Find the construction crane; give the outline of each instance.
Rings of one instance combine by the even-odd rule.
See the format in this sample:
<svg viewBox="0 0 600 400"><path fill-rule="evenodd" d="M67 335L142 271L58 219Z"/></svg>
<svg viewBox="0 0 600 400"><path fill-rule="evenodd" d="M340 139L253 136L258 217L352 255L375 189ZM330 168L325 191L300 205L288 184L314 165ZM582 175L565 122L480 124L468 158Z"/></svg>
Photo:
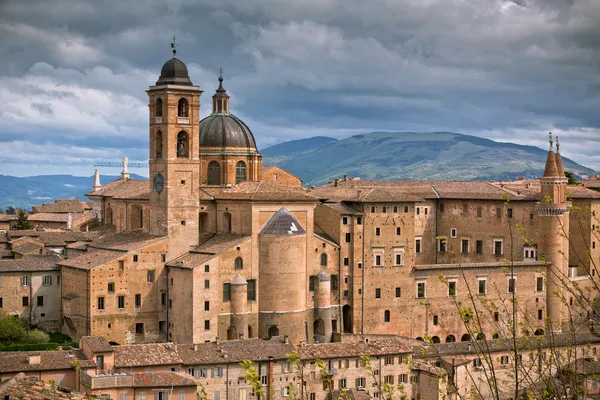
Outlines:
<svg viewBox="0 0 600 400"><path fill-rule="evenodd" d="M93 165L96 167L123 167L123 163L121 162L99 162ZM139 163L131 162L133 163L128 163L128 167L139 168L144 168L148 167L148 163Z"/></svg>

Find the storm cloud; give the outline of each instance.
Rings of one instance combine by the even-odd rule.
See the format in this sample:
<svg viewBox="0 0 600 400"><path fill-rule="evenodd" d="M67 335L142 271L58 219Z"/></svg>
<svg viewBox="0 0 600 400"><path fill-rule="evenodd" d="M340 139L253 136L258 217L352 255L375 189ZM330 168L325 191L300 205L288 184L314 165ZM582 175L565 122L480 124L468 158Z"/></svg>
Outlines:
<svg viewBox="0 0 600 400"><path fill-rule="evenodd" d="M600 170L600 36L600 3L596 0L360 0L222 0L130 1L102 0L5 0L0 3L0 174L22 175L45 173L70 173L90 176L97 161L116 161L126 154L132 162L147 160L148 112L145 90L156 82L162 65L170 56L170 37L177 36L178 55L188 66L192 81L204 89L202 114L207 115L219 68L224 68L225 86L232 98L232 111L249 124L261 148L287 140L323 135L339 138L370 131L451 131L546 148L547 131L560 135L563 154L587 166Z"/></svg>

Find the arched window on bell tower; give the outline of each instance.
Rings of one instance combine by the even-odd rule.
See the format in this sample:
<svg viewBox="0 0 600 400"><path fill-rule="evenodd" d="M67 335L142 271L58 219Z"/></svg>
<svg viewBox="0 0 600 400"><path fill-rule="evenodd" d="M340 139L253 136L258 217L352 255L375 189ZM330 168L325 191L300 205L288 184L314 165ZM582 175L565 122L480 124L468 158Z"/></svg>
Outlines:
<svg viewBox="0 0 600 400"><path fill-rule="evenodd" d="M221 176L220 169L220 164L216 161L211 161L208 165L208 175L207 184L210 185L220 185L221 183L220 174Z"/></svg>
<svg viewBox="0 0 600 400"><path fill-rule="evenodd" d="M156 132L155 143L155 159L162 159L163 157L163 136L161 131L160 130Z"/></svg>
<svg viewBox="0 0 600 400"><path fill-rule="evenodd" d="M188 118L189 116L189 109L188 102L185 98L181 98L178 102L178 117L183 118Z"/></svg>
<svg viewBox="0 0 600 400"><path fill-rule="evenodd" d="M156 100L155 109L155 117L160 118L162 118L163 114L163 102L161 98L159 98Z"/></svg>
<svg viewBox="0 0 600 400"><path fill-rule="evenodd" d="M236 165L236 184L246 180L246 163L242 161L238 161Z"/></svg>
<svg viewBox="0 0 600 400"><path fill-rule="evenodd" d="M178 133L177 138L177 157L180 158L185 158L189 157L189 138L188 134L184 131L182 131Z"/></svg>

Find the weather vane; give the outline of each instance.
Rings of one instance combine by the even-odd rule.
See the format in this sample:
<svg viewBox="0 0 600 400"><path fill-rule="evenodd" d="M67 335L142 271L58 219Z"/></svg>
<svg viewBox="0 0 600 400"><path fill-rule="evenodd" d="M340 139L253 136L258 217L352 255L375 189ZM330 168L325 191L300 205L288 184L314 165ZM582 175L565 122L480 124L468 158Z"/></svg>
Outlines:
<svg viewBox="0 0 600 400"><path fill-rule="evenodd" d="M549 132L549 139L550 147L552 147L553 143L552 134L553 133Z"/></svg>
<svg viewBox="0 0 600 400"><path fill-rule="evenodd" d="M176 49L177 45L176 44L176 37L174 34L172 39L171 46L173 53L174 58L176 55L177 50Z"/></svg>
<svg viewBox="0 0 600 400"><path fill-rule="evenodd" d="M556 142L556 146L557 152L559 151L559 147L560 147L559 143L559 139L557 135L555 138Z"/></svg>

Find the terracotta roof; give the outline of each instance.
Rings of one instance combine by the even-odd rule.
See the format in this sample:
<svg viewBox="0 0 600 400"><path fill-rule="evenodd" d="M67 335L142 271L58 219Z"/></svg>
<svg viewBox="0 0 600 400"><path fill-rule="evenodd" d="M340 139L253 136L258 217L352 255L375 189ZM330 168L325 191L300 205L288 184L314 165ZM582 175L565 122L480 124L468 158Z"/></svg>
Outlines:
<svg viewBox="0 0 600 400"><path fill-rule="evenodd" d="M303 182L303 180L297 176L282 168L277 165L262 165L261 173L263 174L273 169L277 169L286 173L295 178L296 178L302 182Z"/></svg>
<svg viewBox="0 0 600 400"><path fill-rule="evenodd" d="M330 236L327 233L323 232L315 232L313 233L318 239L327 241L328 242L338 248L340 247L338 243Z"/></svg>
<svg viewBox="0 0 600 400"><path fill-rule="evenodd" d="M0 260L0 272L11 272L26 271L30 272L37 271L48 271L57 270L60 268L56 264L61 260L59 256L55 255L26 255L20 259L6 259Z"/></svg>
<svg viewBox="0 0 600 400"><path fill-rule="evenodd" d="M54 351L22 352L0 352L0 373L19 372L50 370L74 369L70 362L75 359L83 368L90 367L95 367L95 363L87 359L80 350L58 350ZM29 357L32 355L40 355L41 359L40 364L29 364Z"/></svg>
<svg viewBox="0 0 600 400"><path fill-rule="evenodd" d="M597 189L600 188L600 179L589 179L583 181L583 184L585 187Z"/></svg>
<svg viewBox="0 0 600 400"><path fill-rule="evenodd" d="M35 253L34 252L39 254L40 251L44 246L37 243L28 243L18 246L11 251L16 254L23 255L31 253Z"/></svg>
<svg viewBox="0 0 600 400"><path fill-rule="evenodd" d="M85 336L81 338L81 341L86 343L90 348L92 352L112 352L113 348L104 337L98 336Z"/></svg>
<svg viewBox="0 0 600 400"><path fill-rule="evenodd" d="M0 221L14 221L18 219L19 218L15 215L4 214L0 214Z"/></svg>
<svg viewBox="0 0 600 400"><path fill-rule="evenodd" d="M114 347L114 357L115 367L121 368L126 367L157 365L172 365L181 363L181 358L177 351L177 345L170 343L158 343L154 344L140 344Z"/></svg>
<svg viewBox="0 0 600 400"><path fill-rule="evenodd" d="M65 247L68 249L83 249L83 250L87 249L89 242L79 241L71 243L70 243Z"/></svg>
<svg viewBox="0 0 600 400"><path fill-rule="evenodd" d="M86 193L87 197L99 196L116 198L127 199L134 199L145 200L149 199L151 189L149 180L118 179L104 186L97 191Z"/></svg>
<svg viewBox="0 0 600 400"><path fill-rule="evenodd" d="M200 245L189 252L167 263L167 266L185 268L193 268L202 265L218 255L245 241L250 240L250 236L239 235L230 233L209 233L201 235L199 241Z"/></svg>
<svg viewBox="0 0 600 400"><path fill-rule="evenodd" d="M69 215L71 215L72 221L74 223L79 220L87 218L93 218L92 216L82 213L69 214L49 213L38 213L34 214L30 214L28 217L28 221L33 222L60 222L67 223Z"/></svg>
<svg viewBox="0 0 600 400"><path fill-rule="evenodd" d="M127 231L104 235L93 241L87 246L90 248L108 250L129 251L137 249L162 240L166 240L166 236L158 236L139 230Z"/></svg>
<svg viewBox="0 0 600 400"><path fill-rule="evenodd" d="M362 341L356 342L349 342L313 344L308 344L304 346L297 347L300 357L307 360L320 359L329 359L343 357L359 357L363 355L375 356L391 354L399 354L410 353L413 351L400 340L391 339L383 341L370 341L366 343Z"/></svg>
<svg viewBox="0 0 600 400"><path fill-rule="evenodd" d="M341 215L364 215L364 213L360 211L355 209L347 204L346 204L342 202L337 202L335 203L323 203L322 205L331 209L337 212Z"/></svg>
<svg viewBox="0 0 600 400"><path fill-rule="evenodd" d="M10 239L27 236L28 237L35 237L46 245L46 247L64 247L68 243L79 241L90 241L99 236L101 232L93 231L88 232L68 231L61 230L53 231L20 230L10 230L8 233Z"/></svg>
<svg viewBox="0 0 600 400"><path fill-rule="evenodd" d="M184 386L196 386L195 380L183 374L174 372L150 372L148 373L135 373L133 377L133 383L134 387L161 387Z"/></svg>
<svg viewBox="0 0 600 400"><path fill-rule="evenodd" d="M590 189L586 187L571 185L567 187L567 193L568 197L575 199L600 199L600 192Z"/></svg>
<svg viewBox="0 0 600 400"><path fill-rule="evenodd" d="M43 399L66 400L84 399L85 395L82 393L71 391L71 389L63 388L57 390L50 385L42 381L35 377L28 377L23 373L19 373L10 379L0 384L0 393L3 398L18 399Z"/></svg>
<svg viewBox="0 0 600 400"><path fill-rule="evenodd" d="M327 392L326 400L331 400L333 397L333 400L338 400L341 398L352 400L367 400L372 399L372 396L365 391L352 388L345 391L345 395L340 398L342 391L336 389L332 391L332 393Z"/></svg>
<svg viewBox="0 0 600 400"><path fill-rule="evenodd" d="M458 263L448 264L426 264L416 265L412 268L417 271L424 270L453 269L465 269L488 268L506 268L512 265L503 261L497 261L499 262L466 263L456 264ZM529 267L538 267L547 266L547 262L533 260L529 261L525 260L526 261L516 261L511 264L518 268Z"/></svg>
<svg viewBox="0 0 600 400"><path fill-rule="evenodd" d="M106 250L89 250L74 257L60 261L58 265L89 270L94 268L100 266L124 256L126 254L122 251Z"/></svg>
<svg viewBox="0 0 600 400"><path fill-rule="evenodd" d="M77 199L59 199L52 203L45 203L39 206L32 206L32 213L36 214L39 213L83 213L84 209L83 205L81 201Z"/></svg>
<svg viewBox="0 0 600 400"><path fill-rule="evenodd" d="M232 187L226 188L220 187L218 188L204 187L200 189L213 199L220 200L242 200L267 201L289 201L316 202L315 198L309 194L305 188L299 187L292 187L282 186L269 181L264 181L252 182L244 181Z"/></svg>

